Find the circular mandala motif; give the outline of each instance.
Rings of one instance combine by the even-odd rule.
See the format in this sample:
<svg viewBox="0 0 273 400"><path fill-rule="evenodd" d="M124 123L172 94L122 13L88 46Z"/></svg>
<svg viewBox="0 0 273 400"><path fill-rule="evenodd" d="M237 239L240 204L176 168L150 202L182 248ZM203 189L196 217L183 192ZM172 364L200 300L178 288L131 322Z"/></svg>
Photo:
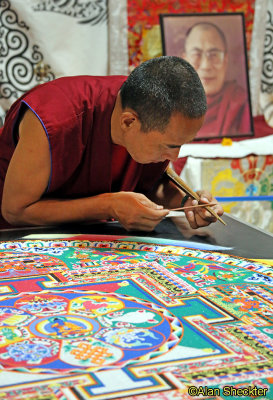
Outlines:
<svg viewBox="0 0 273 400"><path fill-rule="evenodd" d="M65 263L59 259L48 255L41 254L34 254L29 252L19 253L14 252L10 251L1 252L0 265L0 278L6 278L18 276L31 276L44 273L48 273L54 271L63 271L68 269Z"/></svg>
<svg viewBox="0 0 273 400"><path fill-rule="evenodd" d="M4 317L2 322L0 348L0 361L3 369L23 367L32 372L38 368L44 372L75 372L82 368L89 370L96 370L109 366L115 366L119 367L158 356L170 350L180 341L183 331L180 321L167 310L153 303L123 295L101 293L90 291L76 291L68 290L52 292L45 291L38 294L7 296L1 303Z"/></svg>
<svg viewBox="0 0 273 400"><path fill-rule="evenodd" d="M69 315L63 315L59 316L55 316L47 318L38 319L38 320L31 324L29 328L31 332L38 336L46 337L50 337L54 339L68 339L72 338L90 336L99 329L99 324L94 320L89 319L85 318L81 318Z"/></svg>

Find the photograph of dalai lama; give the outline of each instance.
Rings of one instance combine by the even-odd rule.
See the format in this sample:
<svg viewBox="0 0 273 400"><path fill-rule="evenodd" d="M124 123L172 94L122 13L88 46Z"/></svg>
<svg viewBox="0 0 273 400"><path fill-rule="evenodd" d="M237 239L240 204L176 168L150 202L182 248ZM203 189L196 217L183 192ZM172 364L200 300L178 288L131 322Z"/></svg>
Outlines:
<svg viewBox="0 0 273 400"><path fill-rule="evenodd" d="M198 132L196 139L249 136L253 134L246 65L242 24L243 19L241 14L232 15L180 16L173 18L167 16L163 18L164 40L165 53L177 55L188 61L198 73L206 93L208 109L203 127Z"/></svg>

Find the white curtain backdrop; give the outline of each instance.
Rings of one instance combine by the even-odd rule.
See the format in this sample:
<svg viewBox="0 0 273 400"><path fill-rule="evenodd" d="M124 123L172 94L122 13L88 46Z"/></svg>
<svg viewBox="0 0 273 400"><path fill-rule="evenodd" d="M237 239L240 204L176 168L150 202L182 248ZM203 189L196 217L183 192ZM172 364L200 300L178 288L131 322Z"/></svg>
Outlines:
<svg viewBox="0 0 273 400"><path fill-rule="evenodd" d="M108 71L109 75L128 75L128 67L129 63L128 58L128 32L127 9L127 0L108 0L108 11L109 19L108 23L109 51L109 67Z"/></svg>
<svg viewBox="0 0 273 400"><path fill-rule="evenodd" d="M250 81L252 105L253 116L263 114L268 124L273 127L273 0L256 0L255 5L255 11L251 45L250 54Z"/></svg>
<svg viewBox="0 0 273 400"><path fill-rule="evenodd" d="M37 84L63 76L76 75L128 74L127 16L127 0L0 0L0 117L10 106L19 96Z"/></svg>

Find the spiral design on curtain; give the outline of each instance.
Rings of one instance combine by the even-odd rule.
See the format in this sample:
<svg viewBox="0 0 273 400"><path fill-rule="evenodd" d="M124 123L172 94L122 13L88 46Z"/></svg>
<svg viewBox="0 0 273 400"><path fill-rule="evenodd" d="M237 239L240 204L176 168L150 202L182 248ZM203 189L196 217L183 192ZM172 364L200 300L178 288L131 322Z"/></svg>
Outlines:
<svg viewBox="0 0 273 400"><path fill-rule="evenodd" d="M107 0L46 0L36 0L36 3L33 8L34 11L44 11L63 14L64 15L78 19L78 23L85 24L96 25L107 21L108 15L107 11L108 9L107 4Z"/></svg>
<svg viewBox="0 0 273 400"><path fill-rule="evenodd" d="M269 94L273 93L273 18L272 14L268 9L267 14L266 29L265 33L264 44L264 55L262 72L261 83L261 91L264 93L269 93Z"/></svg>
<svg viewBox="0 0 273 400"><path fill-rule="evenodd" d="M29 33L29 27L23 21L19 21L16 11L11 8L11 2L8 0L2 0L0 3L0 53L1 60L0 65L0 98L15 100L32 87L38 83L39 79L34 73L34 69L37 64L42 61L44 57L37 45L31 45L28 35ZM54 74L50 70L45 80L54 79Z"/></svg>

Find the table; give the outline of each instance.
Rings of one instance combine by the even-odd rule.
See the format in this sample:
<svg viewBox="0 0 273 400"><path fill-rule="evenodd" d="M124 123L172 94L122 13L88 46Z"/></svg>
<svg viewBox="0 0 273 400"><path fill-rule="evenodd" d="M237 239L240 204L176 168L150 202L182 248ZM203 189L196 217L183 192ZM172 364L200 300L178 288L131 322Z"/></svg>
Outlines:
<svg viewBox="0 0 273 400"><path fill-rule="evenodd" d="M21 239L30 237L28 235L35 235L36 238L41 238L45 235L68 234L74 235L79 234L113 235L120 236L150 238L154 238L164 243L164 240L173 241L178 241L180 245L190 247L197 247L209 250L216 250L224 253L247 258L264 259L273 259L273 235L241 220L225 212L223 218L227 223L227 228L218 222L210 225L209 227L193 230L189 228L187 222L179 230L174 221L167 218L157 226L153 232L149 233L142 231L127 232L119 223L115 222L95 223L87 225L81 225L69 224L58 227L38 227L24 228L12 230L0 230L0 241Z"/></svg>

